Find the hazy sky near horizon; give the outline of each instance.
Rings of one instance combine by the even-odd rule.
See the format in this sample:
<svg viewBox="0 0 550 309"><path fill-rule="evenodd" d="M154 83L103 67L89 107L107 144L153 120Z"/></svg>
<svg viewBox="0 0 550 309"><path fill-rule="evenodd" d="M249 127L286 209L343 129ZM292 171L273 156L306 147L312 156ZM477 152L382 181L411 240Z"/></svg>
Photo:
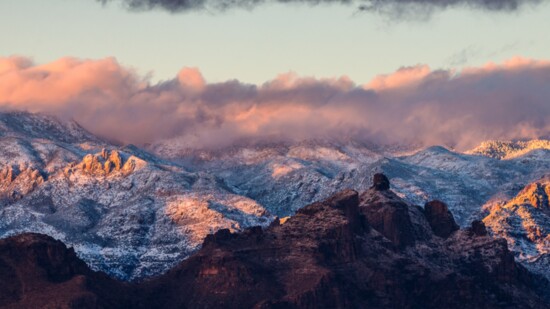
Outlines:
<svg viewBox="0 0 550 309"><path fill-rule="evenodd" d="M114 57L125 66L135 68L140 75L151 74L153 81L173 79L182 67L198 67L209 82L217 82L234 79L249 83L261 84L282 73L292 71L302 76L329 77L348 76L358 84L366 83L379 74L392 72L403 66L426 64L433 69L461 68L467 66L478 66L490 61L499 62L517 55L534 59L548 59L550 48L550 5L526 6L515 12L491 12L458 7L436 12L429 17L403 18L358 11L356 6L332 4L313 6L298 4L266 4L252 10L236 9L225 12L196 11L180 13L171 13L161 10L142 12L132 12L125 9L119 1L103 5L93 0L0 0L0 56L19 55L32 58L36 63L47 63L66 56L88 59Z"/></svg>

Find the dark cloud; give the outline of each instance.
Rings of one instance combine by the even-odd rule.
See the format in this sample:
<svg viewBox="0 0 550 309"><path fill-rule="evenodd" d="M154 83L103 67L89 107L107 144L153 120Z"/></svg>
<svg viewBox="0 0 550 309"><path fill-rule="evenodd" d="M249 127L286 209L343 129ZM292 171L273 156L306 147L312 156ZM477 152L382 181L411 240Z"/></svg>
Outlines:
<svg viewBox="0 0 550 309"><path fill-rule="evenodd" d="M238 8L251 9L260 5L268 3L297 3L313 5L334 3L341 4L350 4L355 2L355 0L96 0L103 3L112 2L122 2L128 8L132 10L142 10L163 9L172 12L181 12L198 10L217 11L224 11L229 9Z"/></svg>
<svg viewBox="0 0 550 309"><path fill-rule="evenodd" d="M435 9L442 9L461 6L492 11L514 11L527 4L531 5L540 3L547 0L96 0L103 3L112 2L123 2L126 7L133 10L140 10L163 9L172 12L180 12L200 10L217 11L222 11L235 8L245 8L250 9L260 5L269 3L298 4L314 5L325 4L355 5L360 10L388 14L386 13L394 14L405 15L413 11L431 11Z"/></svg>
<svg viewBox="0 0 550 309"><path fill-rule="evenodd" d="M514 11L525 5L531 5L543 2L545 0L367 0L366 3L359 5L362 10L381 12L386 12L392 10L398 10L398 11L416 8L445 9L445 8L462 6L479 9L483 9L491 11Z"/></svg>

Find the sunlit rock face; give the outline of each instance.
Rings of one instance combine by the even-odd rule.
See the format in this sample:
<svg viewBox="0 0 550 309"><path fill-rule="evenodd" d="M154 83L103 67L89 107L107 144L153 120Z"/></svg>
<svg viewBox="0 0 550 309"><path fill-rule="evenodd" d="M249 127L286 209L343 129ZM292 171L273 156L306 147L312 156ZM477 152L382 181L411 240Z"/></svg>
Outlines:
<svg viewBox="0 0 550 309"><path fill-rule="evenodd" d="M537 140L519 141L515 142L509 141L489 141L481 143L479 146L467 152L469 153L481 155L499 159L511 159L519 157L535 150L550 150L550 140L543 140L535 139Z"/></svg>
<svg viewBox="0 0 550 309"><path fill-rule="evenodd" d="M531 273L516 262L505 241L480 232L483 223L478 221L469 228L458 230L445 239L434 234L422 208L409 204L387 189L380 190L374 187L360 194L352 190L341 191L322 201L303 207L283 224L276 220L267 227L251 227L237 234L225 228L207 236L200 250L165 274L141 283L123 284L91 271L63 244L44 235L24 234L0 241L0 273L0 300L14 308L75 307L144 308L463 308L550 308L547 292L548 281ZM395 208L401 205L408 214L409 226L392 225L393 233L388 234L385 226L380 226L367 215L372 209L380 213L380 217L391 218ZM412 232L415 240L405 245L392 235Z"/></svg>
<svg viewBox="0 0 550 309"><path fill-rule="evenodd" d="M549 277L548 268L550 264L550 210L549 205L550 183L550 177L545 177L528 185L522 190L512 199L502 204L495 205L489 209L489 213L483 220L490 232L495 235L506 238L511 248L516 254L516 258L529 268L536 272L543 274Z"/></svg>

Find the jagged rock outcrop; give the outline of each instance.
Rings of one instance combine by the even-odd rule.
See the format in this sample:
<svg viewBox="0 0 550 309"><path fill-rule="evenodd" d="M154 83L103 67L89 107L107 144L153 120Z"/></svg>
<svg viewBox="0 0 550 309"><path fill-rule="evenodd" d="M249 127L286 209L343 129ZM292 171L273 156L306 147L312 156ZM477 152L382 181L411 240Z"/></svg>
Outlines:
<svg viewBox="0 0 550 309"><path fill-rule="evenodd" d="M206 238L201 250L166 274L138 284L121 284L91 272L80 262L74 262L74 254L63 247L62 251L46 249L34 259L12 257L28 256L34 249L16 245L30 236L24 235L11 238L0 243L0 262L6 261L0 269L0 278L11 278L2 282L7 291L27 291L10 298L4 293L3 299L12 308L36 308L51 304L53 298L58 307L76 308L101 306L114 308L399 308L550 308L547 296L548 281L533 275L515 261L504 240L474 233L469 229L456 231L446 239L429 235L415 238L415 242L403 248L397 246L373 226L362 210L373 206L366 201L395 204L399 199L385 191L373 190L360 196L354 191L343 191L326 200L305 207L282 224L276 222L264 229L256 227L237 233L222 229ZM427 218L415 215L423 213L417 207L402 203L411 209L415 209L410 222L415 233L431 232ZM62 287L66 287L51 299L44 297L46 291L52 291ZM40 271L34 279L30 272L20 275L21 267ZM40 282L40 290L26 289L34 282ZM39 241L47 244L58 243L46 237ZM393 211L391 207L376 207L380 212ZM52 268L55 280L44 279Z"/></svg>
<svg viewBox="0 0 550 309"><path fill-rule="evenodd" d="M44 178L39 169L23 164L19 166L3 166L0 170L0 206L20 199L34 190L46 180Z"/></svg>
<svg viewBox="0 0 550 309"><path fill-rule="evenodd" d="M415 233L410 214L410 207L393 192L389 190L389 182L385 175L376 174L373 180L373 186L368 190L361 194L361 199L360 208L363 215L365 215L370 225L397 246L402 247L414 244L415 240Z"/></svg>
<svg viewBox="0 0 550 309"><path fill-rule="evenodd" d="M0 169L0 183L4 184L10 184L15 180L15 176L16 176L12 167L10 166L5 166Z"/></svg>
<svg viewBox="0 0 550 309"><path fill-rule="evenodd" d="M424 211L427 220L431 227L434 234L440 237L446 238L459 229L459 227L456 223L452 214L448 209L447 205L441 201L435 200L425 204Z"/></svg>
<svg viewBox="0 0 550 309"><path fill-rule="evenodd" d="M87 265L77 257L73 249L69 249L62 243L44 235L38 234L24 234L0 240L0 308L121 308L129 301L125 297L127 290L124 284L118 282L101 273L92 272Z"/></svg>
<svg viewBox="0 0 550 309"><path fill-rule="evenodd" d="M112 173L121 171L125 174L131 173L135 167L135 162L136 158L129 158L124 162L122 157L118 150L107 151L106 149L102 149L101 153L93 154L89 154L84 157L81 163L78 164L77 167L84 172L88 174L103 175L109 175Z"/></svg>

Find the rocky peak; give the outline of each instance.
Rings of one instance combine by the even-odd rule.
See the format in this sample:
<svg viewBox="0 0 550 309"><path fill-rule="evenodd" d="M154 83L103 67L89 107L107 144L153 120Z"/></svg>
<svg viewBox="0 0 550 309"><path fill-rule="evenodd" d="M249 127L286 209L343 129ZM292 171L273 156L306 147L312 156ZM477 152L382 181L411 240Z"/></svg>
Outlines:
<svg viewBox="0 0 550 309"><path fill-rule="evenodd" d="M106 176L116 172L121 172L125 174L131 173L135 167L135 160L129 159L125 161L119 152L120 151L114 150L109 151L104 149L99 153L86 155L77 166L80 170L88 174L99 175L104 175Z"/></svg>
<svg viewBox="0 0 550 309"><path fill-rule="evenodd" d="M45 182L44 176L42 174L39 169L23 164L19 166L9 166L7 165L0 168L0 205L4 202L12 202L20 199L37 188L37 187Z"/></svg>
<svg viewBox="0 0 550 309"><path fill-rule="evenodd" d="M449 237L455 231L459 230L458 224L456 223L452 214L449 210L446 204L438 200L434 200L425 204L424 211L425 216L434 234L440 237L445 238Z"/></svg>
<svg viewBox="0 0 550 309"><path fill-rule="evenodd" d="M521 204L527 204L531 206L545 211L549 211L550 179L546 178L528 185L513 199L512 203Z"/></svg>
<svg viewBox="0 0 550 309"><path fill-rule="evenodd" d="M379 191L385 191L390 189L390 184L389 180L384 174L378 173L373 176L373 185L370 187L372 188Z"/></svg>
<svg viewBox="0 0 550 309"><path fill-rule="evenodd" d="M403 247L411 245L415 242L415 229L413 225L409 211L409 206L393 192L389 190L390 184L388 178L382 174L375 174L373 178L373 186L368 190L361 194L360 210L362 214L366 216L368 222L372 227L383 235L398 247Z"/></svg>
<svg viewBox="0 0 550 309"><path fill-rule="evenodd" d="M14 171L13 167L9 166L5 166L0 169L0 183L5 184L9 184L15 180L16 174Z"/></svg>
<svg viewBox="0 0 550 309"><path fill-rule="evenodd" d="M359 195L357 191L351 190L345 190L341 192L334 195L324 202L334 208L341 210L350 223L352 229L356 230L363 227L360 216L359 207Z"/></svg>

